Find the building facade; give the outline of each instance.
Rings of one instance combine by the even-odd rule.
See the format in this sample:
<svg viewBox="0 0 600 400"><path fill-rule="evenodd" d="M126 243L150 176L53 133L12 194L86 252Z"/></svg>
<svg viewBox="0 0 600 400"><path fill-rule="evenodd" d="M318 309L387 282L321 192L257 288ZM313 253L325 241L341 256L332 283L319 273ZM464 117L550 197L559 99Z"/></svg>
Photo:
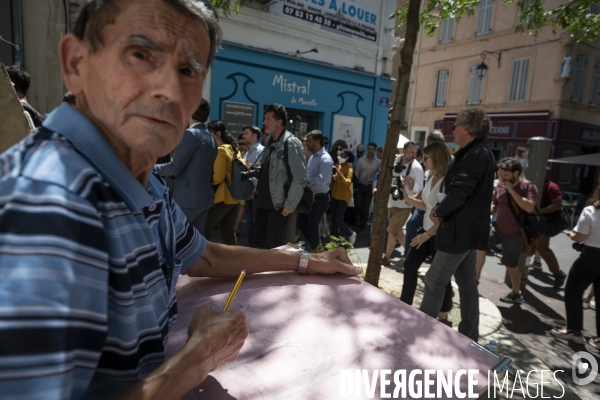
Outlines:
<svg viewBox="0 0 600 400"><path fill-rule="evenodd" d="M428 132L435 128L441 129L448 141L452 140L451 128L457 112L467 107L482 107L491 117L493 125L489 138L489 145L497 158L517 156L526 159L528 139L535 136L547 137L552 140L551 158L600 152L600 113L598 107L600 92L600 46L598 41L591 43L574 43L567 33L559 31L554 35L550 26L541 29L537 37L515 32L519 12L516 3L505 7L500 1L483 0L472 17L466 17L458 22L451 18L444 20L432 38L421 33L418 54L415 58L415 93L410 112L411 138L423 143ZM589 194L598 183L599 171L595 166L563 165L552 168L552 178L560 184L563 190ZM560 4L559 0L549 0L545 5L551 9Z"/></svg>
<svg viewBox="0 0 600 400"><path fill-rule="evenodd" d="M285 106L288 112L287 128L300 137L313 129L319 129L333 142L338 139L344 139L353 150L357 144L373 141L384 144L392 84L390 77L392 68L394 21L386 17L395 10L396 2L391 0L368 1L364 0L290 0L286 1L259 1L247 3L241 12L221 19L224 35L224 44L218 52L204 93L211 103L211 119L223 119L234 136L247 124L262 126L263 107L276 102Z"/></svg>

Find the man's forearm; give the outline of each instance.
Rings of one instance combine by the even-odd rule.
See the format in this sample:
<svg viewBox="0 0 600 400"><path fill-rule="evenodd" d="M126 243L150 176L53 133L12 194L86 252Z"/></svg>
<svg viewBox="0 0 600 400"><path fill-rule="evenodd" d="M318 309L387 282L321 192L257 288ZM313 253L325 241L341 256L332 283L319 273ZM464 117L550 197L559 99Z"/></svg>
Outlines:
<svg viewBox="0 0 600 400"><path fill-rule="evenodd" d="M300 257L300 253L288 251L259 249L237 246L229 246L211 242L207 242L207 246L205 251L202 256L186 273L191 276L204 277L237 277L243 269L249 274L273 271L297 271Z"/></svg>
<svg viewBox="0 0 600 400"><path fill-rule="evenodd" d="M530 200L523 197L518 194L513 190L511 194L513 198L516 202L519 207L526 212L530 213L534 211L536 204L535 200Z"/></svg>

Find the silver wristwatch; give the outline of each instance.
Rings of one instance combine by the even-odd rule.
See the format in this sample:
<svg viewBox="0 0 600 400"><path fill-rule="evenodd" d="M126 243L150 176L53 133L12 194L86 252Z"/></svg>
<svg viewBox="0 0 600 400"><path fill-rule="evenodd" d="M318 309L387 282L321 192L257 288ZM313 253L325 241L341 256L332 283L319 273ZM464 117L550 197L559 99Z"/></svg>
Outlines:
<svg viewBox="0 0 600 400"><path fill-rule="evenodd" d="M307 273L309 257L309 253L307 251L303 250L300 253L300 259L298 269L298 273L301 274L305 274Z"/></svg>

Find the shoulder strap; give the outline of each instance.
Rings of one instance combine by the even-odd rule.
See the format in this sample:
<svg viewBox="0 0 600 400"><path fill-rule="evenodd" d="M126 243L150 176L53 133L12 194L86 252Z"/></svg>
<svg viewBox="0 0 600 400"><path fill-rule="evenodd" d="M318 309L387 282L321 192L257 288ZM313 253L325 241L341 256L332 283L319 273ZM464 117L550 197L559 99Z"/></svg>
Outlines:
<svg viewBox="0 0 600 400"><path fill-rule="evenodd" d="M521 210L520 208L512 196L507 190L506 193L508 200L509 208L511 211L513 215L519 224L520 225L521 225L521 221L519 217Z"/></svg>
<svg viewBox="0 0 600 400"><path fill-rule="evenodd" d="M288 139L284 140L284 162L286 166L287 175L288 179L288 184L292 185L291 184L292 180L292 175L291 170L289 166L288 153L288 144L287 140Z"/></svg>

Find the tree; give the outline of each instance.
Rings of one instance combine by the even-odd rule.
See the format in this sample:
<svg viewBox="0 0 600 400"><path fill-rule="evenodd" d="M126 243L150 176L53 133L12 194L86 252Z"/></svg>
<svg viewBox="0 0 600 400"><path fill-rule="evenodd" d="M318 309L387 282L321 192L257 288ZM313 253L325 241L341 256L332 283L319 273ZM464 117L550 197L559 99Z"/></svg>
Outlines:
<svg viewBox="0 0 600 400"><path fill-rule="evenodd" d="M414 51L421 25L427 35L432 35L444 19L452 16L458 21L465 16L472 16L481 0L428 0L421 11L421 0L409 0L406 4L398 9L390 18L398 18L401 26L406 26L405 40L400 52L401 63L399 68L392 114L390 124L386 133L386 140L377 190L383 195L375 196L375 211L371 236L371 247L365 280L377 287L381 268L381 258L385 245L385 234L384 230L387 210L388 191L391 185L391 177L390 168L393 164L395 151L399 136L400 128L405 121L410 74L412 68ZM595 13L594 0L571 0L548 11L542 0L504 0L505 7L516 2L521 11L519 15L520 21L516 26L516 31L528 33L535 36L544 25L551 25L555 33L557 29L563 29L570 33L574 41L595 41L600 34L600 16ZM246 0L210 0L214 7L225 15L229 14L232 1L237 14Z"/></svg>

